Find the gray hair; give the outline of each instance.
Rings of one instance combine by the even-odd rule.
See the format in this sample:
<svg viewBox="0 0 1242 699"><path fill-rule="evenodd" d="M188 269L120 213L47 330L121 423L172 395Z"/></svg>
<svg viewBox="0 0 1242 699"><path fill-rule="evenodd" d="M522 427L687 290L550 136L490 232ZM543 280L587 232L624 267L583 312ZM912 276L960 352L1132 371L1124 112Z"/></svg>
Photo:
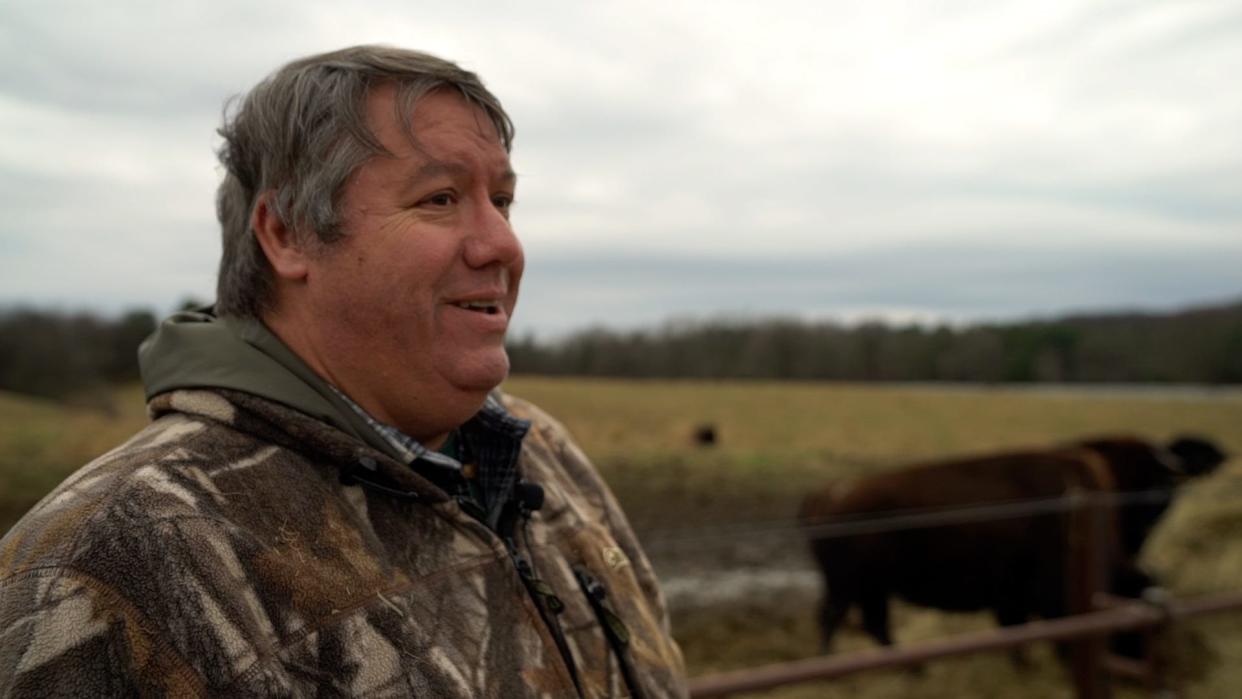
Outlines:
<svg viewBox="0 0 1242 699"><path fill-rule="evenodd" d="M223 126L218 130L224 141L217 154L226 172L217 194L217 216L222 226L223 251L217 280L217 314L257 318L272 307L273 271L251 228L252 213L260 195L272 191L268 203L274 214L298 237L312 232L321 244L330 245L345 236L337 209L337 198L348 177L370 157L389 154L367 124L366 100L372 88L395 84L397 116L407 124L419 98L437 89L453 89L487 114L508 151L514 136L513 124L495 96L489 92L475 74L430 54L382 46L357 46L293 61L259 83L242 99L226 106Z"/></svg>

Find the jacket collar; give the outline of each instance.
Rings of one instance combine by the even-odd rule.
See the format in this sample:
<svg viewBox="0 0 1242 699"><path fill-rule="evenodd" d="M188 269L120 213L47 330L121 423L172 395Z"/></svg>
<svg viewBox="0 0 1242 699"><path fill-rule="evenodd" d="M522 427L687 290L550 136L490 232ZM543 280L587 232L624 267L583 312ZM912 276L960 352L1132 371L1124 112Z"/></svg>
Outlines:
<svg viewBox="0 0 1242 699"><path fill-rule="evenodd" d="M174 313L139 347L139 365L148 402L161 394L180 389L223 389L255 395L291 408L330 425L395 460L406 463L408 454L378 432L366 418L351 408L341 394L320 377L262 323L253 319L216 316L211 307ZM499 402L489 398L484 410L499 406Z"/></svg>

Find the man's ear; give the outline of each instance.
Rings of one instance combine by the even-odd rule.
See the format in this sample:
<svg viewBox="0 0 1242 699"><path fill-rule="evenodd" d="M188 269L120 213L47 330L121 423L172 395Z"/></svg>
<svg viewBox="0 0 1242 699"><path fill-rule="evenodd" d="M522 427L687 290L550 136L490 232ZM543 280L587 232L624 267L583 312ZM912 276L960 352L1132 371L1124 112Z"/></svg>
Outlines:
<svg viewBox="0 0 1242 699"><path fill-rule="evenodd" d="M271 204L274 192L270 190L260 194L251 216L251 227L260 246L277 276L291 281L304 279L308 272L308 251L300 238L282 219Z"/></svg>

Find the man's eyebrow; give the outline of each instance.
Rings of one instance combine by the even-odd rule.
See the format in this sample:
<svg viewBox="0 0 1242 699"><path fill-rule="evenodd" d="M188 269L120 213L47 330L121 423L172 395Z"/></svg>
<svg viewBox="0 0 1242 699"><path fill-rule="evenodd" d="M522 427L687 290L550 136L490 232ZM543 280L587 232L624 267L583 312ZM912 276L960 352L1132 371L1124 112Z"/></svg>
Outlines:
<svg viewBox="0 0 1242 699"><path fill-rule="evenodd" d="M469 169L466 165L451 161L434 160L425 163L416 170L408 179L408 185L416 185L425 180L445 175L454 176L469 175ZM498 175L497 180L506 184L517 183L517 174L511 167L507 167Z"/></svg>
<svg viewBox="0 0 1242 699"><path fill-rule="evenodd" d="M459 176L466 173L469 169L464 165L457 162L433 160L425 163L418 168L408 179L411 184L416 184L421 181L444 175Z"/></svg>

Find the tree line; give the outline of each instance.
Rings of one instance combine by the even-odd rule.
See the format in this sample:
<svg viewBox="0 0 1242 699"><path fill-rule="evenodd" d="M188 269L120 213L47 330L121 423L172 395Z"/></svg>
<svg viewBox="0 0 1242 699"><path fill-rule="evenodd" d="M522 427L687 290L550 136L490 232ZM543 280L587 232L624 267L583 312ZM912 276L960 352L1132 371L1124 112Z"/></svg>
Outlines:
<svg viewBox="0 0 1242 699"><path fill-rule="evenodd" d="M514 373L632 378L763 379L865 381L1179 383L1242 384L1242 303L1165 314L1125 313L1070 316L1059 319L955 326L892 325L874 322L851 326L830 322L805 322L787 319L681 322L641 331L586 330L557 341L540 341L528 336L508 343ZM156 315L149 310L133 310L112 318L84 312L11 308L0 310L0 389L59 399L138 378L137 347L156 327Z"/></svg>
<svg viewBox="0 0 1242 699"><path fill-rule="evenodd" d="M540 342L530 337L509 344L514 372L553 375L578 375L635 378L727 378L859 381L1178 383L1229 384L1242 382L1242 303L1165 314L1125 313L1071 316L1058 319L972 325L967 327L904 325L896 326L875 322L852 326L829 322L812 323L790 320L682 322L654 330L627 332L596 329L580 332L556 342Z"/></svg>
<svg viewBox="0 0 1242 699"><path fill-rule="evenodd" d="M155 330L156 314L146 310L133 310L116 317L105 317L87 312L52 311L29 308L0 309L0 389L55 399L87 394L109 384L133 381L138 378L137 349L142 340Z"/></svg>

